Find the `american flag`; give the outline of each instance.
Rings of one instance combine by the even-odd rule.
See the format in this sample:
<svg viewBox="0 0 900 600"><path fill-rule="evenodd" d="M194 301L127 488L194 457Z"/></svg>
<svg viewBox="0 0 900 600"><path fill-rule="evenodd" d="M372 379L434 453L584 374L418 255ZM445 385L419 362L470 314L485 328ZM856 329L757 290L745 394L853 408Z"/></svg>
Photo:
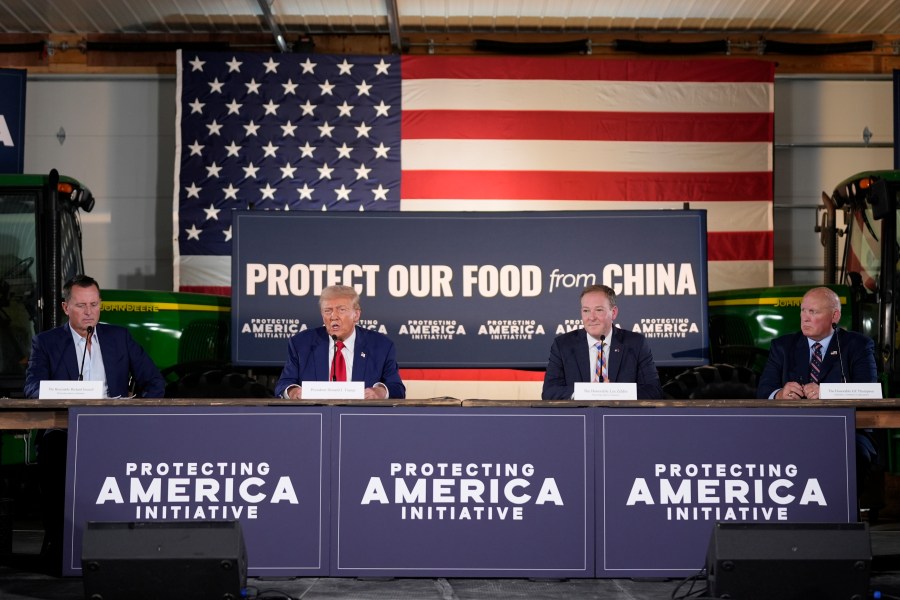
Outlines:
<svg viewBox="0 0 900 600"><path fill-rule="evenodd" d="M232 53L178 53L178 129L175 201L177 220L176 289L230 295L231 209L286 210L398 210L400 206L400 115L401 87L399 58L392 57Z"/></svg>
<svg viewBox="0 0 900 600"><path fill-rule="evenodd" d="M231 209L310 210L595 210L683 208L707 209L710 290L772 285L772 173L774 65L766 61L721 59L699 60L614 60L589 57L377 56L180 52L178 62L178 120L175 206L177 225L175 261L176 289L230 294Z"/></svg>

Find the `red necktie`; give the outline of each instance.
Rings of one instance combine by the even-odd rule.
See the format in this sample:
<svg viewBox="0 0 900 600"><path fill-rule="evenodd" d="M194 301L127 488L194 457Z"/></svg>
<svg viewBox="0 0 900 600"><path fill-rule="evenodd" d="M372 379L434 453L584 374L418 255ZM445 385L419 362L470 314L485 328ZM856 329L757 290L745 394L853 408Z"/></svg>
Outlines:
<svg viewBox="0 0 900 600"><path fill-rule="evenodd" d="M335 352L332 367L332 381L347 381L346 365L342 350L345 347L342 341L339 340L335 342Z"/></svg>

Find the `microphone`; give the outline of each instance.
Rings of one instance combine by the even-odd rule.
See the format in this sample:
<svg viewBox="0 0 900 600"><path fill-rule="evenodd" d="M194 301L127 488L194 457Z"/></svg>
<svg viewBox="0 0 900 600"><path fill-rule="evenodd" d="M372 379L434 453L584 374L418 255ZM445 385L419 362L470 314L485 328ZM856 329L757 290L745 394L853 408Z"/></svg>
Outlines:
<svg viewBox="0 0 900 600"><path fill-rule="evenodd" d="M835 332L834 334L837 341L838 351L838 356L840 367L841 367L842 383L847 383L847 379L844 370L842 355L839 337L839 328L837 323L832 323L832 327Z"/></svg>
<svg viewBox="0 0 900 600"><path fill-rule="evenodd" d="M83 354L78 381L83 381L83 371L86 357L87 353L87 346L90 342L90 340L94 330L94 326L88 326L86 329L86 333L87 333L85 345L85 350Z"/></svg>
<svg viewBox="0 0 900 600"><path fill-rule="evenodd" d="M334 353L331 368L331 375L330 379L332 382L336 381L336 368L335 370L337 354L339 351L336 346L336 344L338 341L338 337L335 335L330 335L334 345Z"/></svg>

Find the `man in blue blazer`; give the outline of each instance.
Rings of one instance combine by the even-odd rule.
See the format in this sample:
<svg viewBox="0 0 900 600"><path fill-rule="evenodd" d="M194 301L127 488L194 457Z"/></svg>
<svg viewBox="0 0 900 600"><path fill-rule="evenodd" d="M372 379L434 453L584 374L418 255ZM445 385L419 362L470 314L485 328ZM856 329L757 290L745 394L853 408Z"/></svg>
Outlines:
<svg viewBox="0 0 900 600"><path fill-rule="evenodd" d="M104 397L127 397L130 393L129 380L133 378L137 392L144 397L164 397L165 381L153 362L125 328L99 323L101 302L99 285L92 277L77 275L64 285L62 307L69 320L66 324L34 336L24 389L27 398L38 398L41 380L68 380L103 381ZM67 440L66 431L56 429L43 432L37 447L45 537L41 553L49 569L55 573L60 568L62 559L63 513Z"/></svg>
<svg viewBox="0 0 900 600"><path fill-rule="evenodd" d="M38 398L41 380L78 380L81 374L84 381L104 381L105 396L111 398L128 397L132 377L137 393L143 397L164 397L165 381L155 365L139 344L135 341L126 328L100 323L100 289L95 279L80 274L64 285L62 307L68 318L67 323L37 335L33 338L24 391L27 398Z"/></svg>
<svg viewBox="0 0 900 600"><path fill-rule="evenodd" d="M834 291L826 287L818 287L807 291L801 302L801 331L782 336L772 341L767 362L759 381L757 397L761 399L769 398L794 400L804 398L819 399L819 382L834 383L872 383L877 381L877 375L873 340L861 334L836 327L841 315L840 299ZM820 344L821 362L816 379L812 376L811 367L815 344Z"/></svg>
<svg viewBox="0 0 900 600"><path fill-rule="evenodd" d="M389 398L404 399L406 390L400 376L394 343L386 335L357 326L361 313L359 297L354 288L347 286L331 286L324 289L319 300L324 326L300 332L291 337L288 344L288 358L275 388L276 396L293 399L302 399L302 381L321 381L338 380L363 381L365 386L365 399L380 400ZM336 369L339 362L344 364Z"/></svg>
<svg viewBox="0 0 900 600"><path fill-rule="evenodd" d="M613 326L618 310L615 293L610 287L603 285L590 285L581 292L581 317L585 328L572 331L556 337L552 345L542 391L542 399L572 399L574 392L574 383L579 382L633 382L637 384L637 399L660 399L664 397L649 344L643 335L618 328ZM603 344L602 362L601 353L598 344Z"/></svg>

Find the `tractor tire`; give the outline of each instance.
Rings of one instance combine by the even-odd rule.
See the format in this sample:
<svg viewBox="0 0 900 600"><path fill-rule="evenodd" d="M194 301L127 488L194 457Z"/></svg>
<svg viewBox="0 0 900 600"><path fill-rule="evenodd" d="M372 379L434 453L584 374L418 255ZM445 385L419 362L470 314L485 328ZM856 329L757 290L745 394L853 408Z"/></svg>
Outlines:
<svg viewBox="0 0 900 600"><path fill-rule="evenodd" d="M272 393L265 385L254 380L239 372L222 370L210 370L203 372L192 372L166 385L165 397L170 398L261 398L272 397Z"/></svg>
<svg viewBox="0 0 900 600"><path fill-rule="evenodd" d="M738 367L723 363L697 367L684 372L669 381L662 387L667 399L755 399L759 379L755 372L745 367Z"/></svg>

